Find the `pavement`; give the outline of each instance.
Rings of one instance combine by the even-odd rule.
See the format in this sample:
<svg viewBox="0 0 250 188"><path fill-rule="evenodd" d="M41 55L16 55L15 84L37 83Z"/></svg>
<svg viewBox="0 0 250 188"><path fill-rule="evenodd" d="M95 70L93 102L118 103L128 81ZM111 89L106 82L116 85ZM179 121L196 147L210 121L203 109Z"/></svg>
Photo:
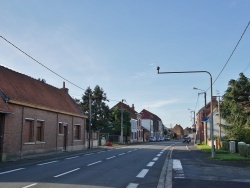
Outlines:
<svg viewBox="0 0 250 188"><path fill-rule="evenodd" d="M165 187L169 188L176 187L181 187L185 186L185 188L204 187L228 187L250 187L250 161L233 161L213 159L210 157L212 153L206 153L200 150L195 146L191 144L187 145L188 150L179 150L174 153L168 164L168 172L166 176L167 181ZM174 169L174 163L179 161L181 167Z"/></svg>

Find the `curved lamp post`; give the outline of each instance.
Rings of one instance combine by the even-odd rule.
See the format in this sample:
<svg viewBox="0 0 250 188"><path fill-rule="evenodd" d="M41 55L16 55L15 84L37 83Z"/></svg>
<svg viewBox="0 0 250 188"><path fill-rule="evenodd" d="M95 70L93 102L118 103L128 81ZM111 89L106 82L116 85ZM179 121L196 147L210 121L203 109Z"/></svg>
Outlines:
<svg viewBox="0 0 250 188"><path fill-rule="evenodd" d="M213 126L213 105L212 100L213 102L212 98L213 100L212 91L212 74L211 76L210 72L206 71L188 71L172 72L160 72L160 67L158 66L157 68L158 74L174 74L191 73L205 73L209 74L210 78L210 84L211 100L211 116L210 120L211 126L210 125L211 129L211 135L210 133L211 137L212 144L211 151L211 157L214 158L215 156L214 140L214 136L213 131L214 133Z"/></svg>

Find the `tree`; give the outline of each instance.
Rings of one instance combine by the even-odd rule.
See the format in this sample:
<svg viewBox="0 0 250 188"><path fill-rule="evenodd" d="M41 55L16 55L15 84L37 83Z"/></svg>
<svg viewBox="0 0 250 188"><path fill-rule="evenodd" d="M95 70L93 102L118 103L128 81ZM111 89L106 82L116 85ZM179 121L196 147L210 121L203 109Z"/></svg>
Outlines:
<svg viewBox="0 0 250 188"><path fill-rule="evenodd" d="M108 101L106 96L106 92L105 94L102 88L101 89L98 85L94 88L93 92L89 86L85 91L84 95L82 97L82 101L81 106L83 110L86 115L89 115L89 101L91 101L91 129L95 131L100 130L100 131L104 130L109 126L110 122L110 112L109 108L106 104L105 101ZM89 123L89 118L87 121L88 125ZM86 126L87 128L87 132L88 130L88 126Z"/></svg>
<svg viewBox="0 0 250 188"><path fill-rule="evenodd" d="M121 109L116 106L116 107L112 109L111 113L112 119L112 124L116 135L120 135L121 133ZM130 113L129 113L125 111L123 111L123 135L126 136L130 136L131 125L130 121L131 119Z"/></svg>
<svg viewBox="0 0 250 188"><path fill-rule="evenodd" d="M242 73L240 73L239 76L238 80L233 80L233 79L229 81L228 87L225 93L222 97L223 100L221 109L222 117L232 126L226 127L225 128L227 129L228 135L230 139L236 139L240 141L244 141L250 143L250 80Z"/></svg>

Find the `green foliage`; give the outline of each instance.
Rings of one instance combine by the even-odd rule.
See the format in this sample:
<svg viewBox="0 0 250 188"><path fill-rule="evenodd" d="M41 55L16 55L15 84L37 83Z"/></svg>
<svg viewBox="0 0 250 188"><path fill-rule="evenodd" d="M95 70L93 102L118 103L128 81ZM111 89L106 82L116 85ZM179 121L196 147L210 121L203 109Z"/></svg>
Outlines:
<svg viewBox="0 0 250 188"><path fill-rule="evenodd" d="M250 131L248 131L248 130L250 126L250 92L250 80L242 73L240 73L238 80L233 80L233 79L229 81L228 87L224 95L223 96L223 102L221 108L222 117L232 126L224 128L227 130L228 135L227 135L230 139L234 139L246 142L250 142Z"/></svg>
<svg viewBox="0 0 250 188"><path fill-rule="evenodd" d="M227 141L222 141L221 144L221 149L224 150L229 151L230 147L229 149L229 142Z"/></svg>
<svg viewBox="0 0 250 188"><path fill-rule="evenodd" d="M120 109L117 107L116 107L112 109L111 114L111 120L114 130L114 134L119 135L121 134L121 109ZM123 110L123 135L126 136L130 136L131 128L131 122L130 124L131 117L129 113Z"/></svg>
<svg viewBox="0 0 250 188"><path fill-rule="evenodd" d="M250 158L250 145L248 144L244 145L240 144L238 144L238 150L240 155L246 157Z"/></svg>
<svg viewBox="0 0 250 188"><path fill-rule="evenodd" d="M98 131L103 131L109 127L110 123L110 111L108 105L105 104L105 101L107 101L106 92L105 94L102 88L101 89L98 85L94 88L93 92L89 86L85 91L84 96L83 94L82 99L81 106L85 114L89 116L90 108L90 100L91 102L91 120L92 124L91 129L95 131L100 130ZM89 119L87 119L87 125L89 124ZM86 125L87 131L88 129L88 125L87 127Z"/></svg>

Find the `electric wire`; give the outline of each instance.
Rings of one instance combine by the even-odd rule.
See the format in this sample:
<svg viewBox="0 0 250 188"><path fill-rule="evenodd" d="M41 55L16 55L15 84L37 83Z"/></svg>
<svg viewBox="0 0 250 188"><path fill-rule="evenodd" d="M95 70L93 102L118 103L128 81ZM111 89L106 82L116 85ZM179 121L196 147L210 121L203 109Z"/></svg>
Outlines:
<svg viewBox="0 0 250 188"><path fill-rule="evenodd" d="M215 83L220 76L221 74L222 73L229 62L231 58L236 50L240 42L244 35L250 24L250 21L249 21L245 29L237 43L232 52L227 61L220 72L216 78L213 82L213 85Z"/></svg>
<svg viewBox="0 0 250 188"><path fill-rule="evenodd" d="M27 53L22 50L11 42L2 36L0 35L1 38L11 45L24 54L34 61L42 66L51 72L64 80L78 88L84 91L86 91L86 90L79 86L75 84L69 80L57 73L43 64L37 60ZM108 99L111 101L117 101L119 100ZM79 95L71 94L77 96L81 96L83 95Z"/></svg>
<svg viewBox="0 0 250 188"><path fill-rule="evenodd" d="M69 80L57 73L43 64L37 60L27 53L22 50L18 47L2 36L0 35L1 38L14 47L21 52L34 61L42 66L46 69L48 70L59 77L71 84L80 89L84 91L86 90L81 87L75 84Z"/></svg>

